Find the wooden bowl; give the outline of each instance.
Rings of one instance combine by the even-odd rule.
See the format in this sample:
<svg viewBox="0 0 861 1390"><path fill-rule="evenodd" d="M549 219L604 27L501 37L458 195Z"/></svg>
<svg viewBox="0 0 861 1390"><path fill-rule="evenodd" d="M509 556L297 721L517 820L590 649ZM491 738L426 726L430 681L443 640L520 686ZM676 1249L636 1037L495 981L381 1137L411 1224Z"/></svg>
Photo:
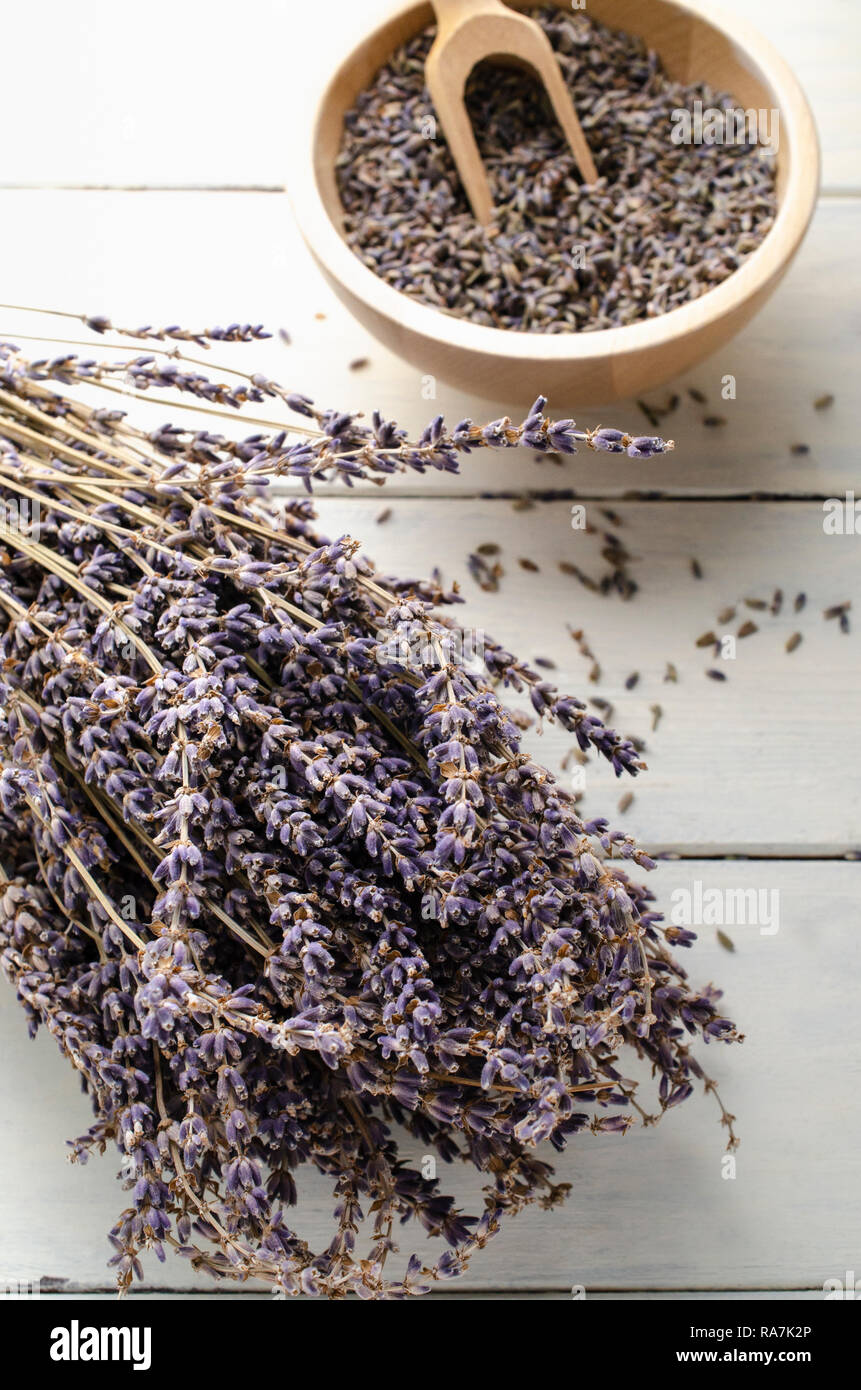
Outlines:
<svg viewBox="0 0 861 1390"><path fill-rule="evenodd" d="M709 7L708 18L687 0L588 0L590 18L639 36L657 51L669 76L682 82L707 81L714 90L729 92L738 108L779 112L777 219L761 245L734 274L696 300L656 318L620 328L584 333L547 334L494 329L447 315L391 287L364 265L343 239L341 209L334 169L346 113L383 63L408 39L434 21L429 3L410 3L379 27L344 61L316 101L308 102L304 128L296 132L287 187L302 234L331 285L356 318L384 344L422 371L484 397L525 405L543 391L559 403L596 404L636 395L670 380L729 341L763 305L793 260L812 216L819 187L819 150L812 114L795 77L770 45L742 20ZM530 0L515 0L516 8L527 8Z"/></svg>

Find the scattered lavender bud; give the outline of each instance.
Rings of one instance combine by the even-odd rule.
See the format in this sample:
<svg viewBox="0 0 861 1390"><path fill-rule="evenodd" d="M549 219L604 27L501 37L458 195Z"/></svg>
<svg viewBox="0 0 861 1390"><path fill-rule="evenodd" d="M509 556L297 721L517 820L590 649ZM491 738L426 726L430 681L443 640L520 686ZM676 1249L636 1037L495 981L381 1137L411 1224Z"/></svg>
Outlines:
<svg viewBox="0 0 861 1390"><path fill-rule="evenodd" d="M659 417L651 406L647 403L641 400L637 400L636 405L654 430L659 427Z"/></svg>
<svg viewBox="0 0 861 1390"><path fill-rule="evenodd" d="M467 564L470 574L484 592L497 592L499 587L499 580L502 575L501 566L497 563L490 565L480 554L470 554L467 559Z"/></svg>

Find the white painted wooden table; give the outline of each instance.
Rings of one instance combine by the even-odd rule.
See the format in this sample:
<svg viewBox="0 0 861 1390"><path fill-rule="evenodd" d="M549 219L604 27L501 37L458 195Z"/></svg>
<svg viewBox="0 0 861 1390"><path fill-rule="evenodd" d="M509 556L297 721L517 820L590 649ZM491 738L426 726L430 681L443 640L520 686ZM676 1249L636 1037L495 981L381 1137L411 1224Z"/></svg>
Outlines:
<svg viewBox="0 0 861 1390"><path fill-rule="evenodd" d="M577 1283L591 1295L736 1297L745 1289L803 1298L861 1265L861 1192L859 1188L861 1044L854 1010L861 967L859 900L861 839L859 633L842 634L821 610L847 598L861 608L861 537L824 534L823 501L858 486L858 443L853 415L859 363L861 196L860 13L856 0L734 0L792 62L814 103L823 142L824 188L818 215L796 266L769 306L737 341L676 386L697 385L728 423L709 431L688 396L671 421L677 452L649 466L580 455L557 468L524 452L470 459L459 477L399 480L385 491L392 518L378 528L381 494L368 486L322 499L324 526L357 534L392 572L423 573L435 564L463 585L467 618L526 655L552 658L561 687L595 695L566 625L585 629L603 669L600 695L614 703L613 723L646 739L651 772L638 781L626 822L648 847L677 855L653 875L662 902L692 886L779 891L779 931L734 926L732 955L706 926L689 962L694 978L719 980L748 1041L708 1057L743 1136L735 1181L721 1178L722 1134L708 1098L696 1098L651 1130L578 1142L558 1167L574 1188L566 1209L520 1217L472 1268L459 1295L561 1297ZM442 385L435 407L422 399L419 374L374 344L332 298L298 239L281 186L291 102L302 99L304 73L342 53L387 1L328 0L324 9L273 0L182 4L151 0L145 10L90 0L82 27L78 9L47 0L4 13L4 100L17 119L0 157L1 300L110 313L117 320L199 322L243 318L289 328L294 344L250 349L277 375L324 403L381 409L414 428L435 408L452 418L506 413ZM64 1164L65 1141L89 1124L89 1106L49 1039L30 1044L10 988L0 988L0 1277L43 1279L43 1289L109 1289L105 1234L122 1202L112 1157L76 1170ZM557 568L561 559L600 573L597 539L570 529L572 491L596 522L602 502L619 512L640 592L631 603L590 595ZM786 597L779 617L742 608L760 627L724 665L693 645L726 605L780 589ZM489 539L499 543L506 572L498 594L481 594L466 572L466 554ZM147 1288L165 1293L206 1289L179 1261L147 1269ZM590 766L584 806L611 812L624 788ZM633 402L581 418L641 430L643 422ZM325 1187L309 1182L302 1226L311 1235L325 1215ZM546 763L558 770L571 740L547 731L540 746ZM0 314L0 335L34 329L21 315ZM719 402L724 374L737 377L738 400ZM529 511L513 508L512 495L542 494ZM837 397L830 411L815 412L812 401L826 391ZM717 663L730 676L720 685L703 673ZM679 684L663 683L666 661L677 665ZM790 656L784 642L797 629L805 640ZM664 715L653 734L649 707L658 702ZM803 590L808 606L796 618L791 600ZM553 401L554 414L567 414L578 402ZM351 374L349 361L367 356L371 366Z"/></svg>

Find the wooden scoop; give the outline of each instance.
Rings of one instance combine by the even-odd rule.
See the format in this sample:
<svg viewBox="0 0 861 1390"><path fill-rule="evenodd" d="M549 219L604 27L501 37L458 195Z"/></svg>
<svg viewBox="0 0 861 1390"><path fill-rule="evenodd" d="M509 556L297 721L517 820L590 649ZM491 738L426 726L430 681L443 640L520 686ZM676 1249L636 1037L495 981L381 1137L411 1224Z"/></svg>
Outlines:
<svg viewBox="0 0 861 1390"><path fill-rule="evenodd" d="M427 87L476 219L483 224L491 221L493 206L489 182L479 152L464 99L467 78L478 62L491 57L514 59L531 67L543 82L585 183L596 183L598 174L551 44L537 22L504 6L499 0L432 0L438 22L438 34L426 61L425 72Z"/></svg>

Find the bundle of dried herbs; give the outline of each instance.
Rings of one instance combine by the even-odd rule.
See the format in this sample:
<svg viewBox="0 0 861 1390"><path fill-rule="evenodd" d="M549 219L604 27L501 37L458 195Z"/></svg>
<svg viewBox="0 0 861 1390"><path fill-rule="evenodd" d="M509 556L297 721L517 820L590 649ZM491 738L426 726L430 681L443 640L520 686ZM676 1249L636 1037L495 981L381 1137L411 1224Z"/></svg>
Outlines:
<svg viewBox="0 0 861 1390"><path fill-rule="evenodd" d="M522 71L480 64L467 86L467 104L494 195L495 214L488 228L475 222L424 84L424 64L436 31L429 29L407 42L381 70L348 113L336 169L347 241L368 267L394 287L432 306L487 326L538 332L594 331L657 316L699 297L734 272L764 239L776 215L774 150L757 132L736 129L732 98L702 85L671 81L642 40L553 5L531 11L553 44L598 169L599 181L585 188L542 86ZM732 136L706 143L676 143L677 112L713 111Z"/></svg>
<svg viewBox="0 0 861 1390"><path fill-rule="evenodd" d="M497 688L527 691L535 710L631 775L642 767L636 750L497 643L485 641L482 668L468 669L451 650L455 627L436 584L381 577L351 537L319 537L310 499L261 500L274 479L379 476L401 469L452 468L473 448L517 445L572 453L577 443L649 457L666 444L547 420L540 400L522 425L433 422L416 442L387 420L322 410L259 374L227 384L170 344L141 356L31 360L12 344L0 345L0 495L3 505L0 666L0 932L5 967L31 1022L50 1031L91 1095L96 1118L72 1155L119 1148L128 1204L111 1232L120 1290L141 1274L141 1252L175 1250L218 1278L260 1277L285 1293L407 1298L454 1274L524 1205L564 1195L535 1146L547 1139L558 1151L580 1130L625 1132L640 1104L622 1069L624 1053L652 1066L661 1112L685 1099L703 1073L687 1038L735 1039L713 989L692 989L669 947L689 945L693 933L662 925L650 892L627 877L625 865L652 866L631 838L599 819L583 823L569 795L529 755ZM116 392L169 386L208 414L267 400L294 420L245 435L172 424L147 432L127 419ZM471 1216L401 1149L404 1132L438 1162L466 1161L485 1176L483 1209ZM332 1182L331 1241L314 1250L290 1225L303 1164ZM410 1221L443 1244L439 1258L395 1256L394 1225ZM260 337L255 327L218 334L140 331L151 340ZM106 393L95 407L70 389L82 383Z"/></svg>

